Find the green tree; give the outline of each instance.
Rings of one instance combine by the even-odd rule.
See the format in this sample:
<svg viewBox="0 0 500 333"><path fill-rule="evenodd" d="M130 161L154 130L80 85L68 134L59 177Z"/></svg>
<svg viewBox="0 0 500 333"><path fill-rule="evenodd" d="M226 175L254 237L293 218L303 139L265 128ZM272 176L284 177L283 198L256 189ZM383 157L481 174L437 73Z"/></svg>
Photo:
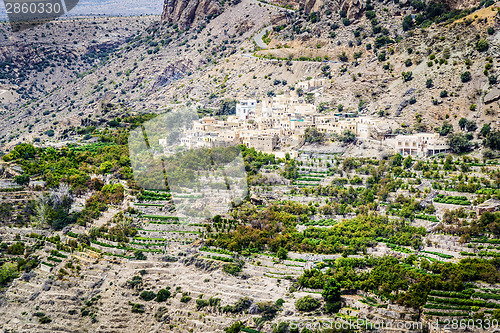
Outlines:
<svg viewBox="0 0 500 333"><path fill-rule="evenodd" d="M470 143L469 141L463 133L455 133L451 135L448 138L447 142L453 152L458 153L467 152L470 148Z"/></svg>
<svg viewBox="0 0 500 333"><path fill-rule="evenodd" d="M135 250L134 255L137 260L146 260L147 258L145 254L140 250Z"/></svg>
<svg viewBox="0 0 500 333"><path fill-rule="evenodd" d="M18 145L14 148L14 149L19 155L21 158L26 159L31 159L35 157L36 151L33 145L25 143L23 143Z"/></svg>
<svg viewBox="0 0 500 333"><path fill-rule="evenodd" d="M167 289L160 289L157 294L156 297L156 302L163 302L170 298L171 294L169 290Z"/></svg>
<svg viewBox="0 0 500 333"><path fill-rule="evenodd" d="M15 264L9 263L4 263L0 268L0 286L4 286L8 283L12 281L13 279L17 278L18 274Z"/></svg>
<svg viewBox="0 0 500 333"><path fill-rule="evenodd" d="M19 176L15 176L15 178L14 179L17 184L23 186L29 184L30 180L30 179L29 175L25 174Z"/></svg>
<svg viewBox="0 0 500 333"><path fill-rule="evenodd" d="M493 74L492 74L488 76L488 81L490 85L494 85L498 83L498 76Z"/></svg>
<svg viewBox="0 0 500 333"><path fill-rule="evenodd" d="M461 130L464 130L466 126L467 120L466 118L461 118L459 121L459 126Z"/></svg>
<svg viewBox="0 0 500 333"><path fill-rule="evenodd" d="M228 333L237 333L242 331L240 330L246 326L241 322L241 321L237 321L230 326L224 329L225 332Z"/></svg>
<svg viewBox="0 0 500 333"><path fill-rule="evenodd" d="M439 129L438 127L438 132L440 135L441 136L446 136L451 133L453 132L453 126L452 124L448 122L444 122L442 126Z"/></svg>
<svg viewBox="0 0 500 333"><path fill-rule="evenodd" d="M356 137L354 133L353 134L350 130L346 130L339 138L340 141L346 143L351 143L356 141Z"/></svg>
<svg viewBox="0 0 500 333"><path fill-rule="evenodd" d="M471 120L467 120L465 126L465 127L468 132L473 132L477 130L477 123L475 121Z"/></svg>
<svg viewBox="0 0 500 333"><path fill-rule="evenodd" d="M305 129L305 133L304 136L305 142L312 143L322 143L325 141L326 137L324 133L320 132L317 128L313 127L309 127Z"/></svg>
<svg viewBox="0 0 500 333"><path fill-rule="evenodd" d="M402 166L403 157L402 155L398 153L393 156L391 160L391 165L394 167L398 167Z"/></svg>
<svg viewBox="0 0 500 333"><path fill-rule="evenodd" d="M297 168L295 160L291 159L293 160L290 160L286 161L285 165L282 176L288 179L296 179L298 176Z"/></svg>
<svg viewBox="0 0 500 333"><path fill-rule="evenodd" d="M491 125L488 123L487 123L483 125L480 131L480 135L483 137L485 137L490 133L491 129Z"/></svg>
<svg viewBox="0 0 500 333"><path fill-rule="evenodd" d="M409 169L411 166L413 162L413 160L411 156L406 157L403 162L403 166L405 169Z"/></svg>
<svg viewBox="0 0 500 333"><path fill-rule="evenodd" d="M157 295L152 291L144 291L140 294L140 298L146 301L149 301L154 299Z"/></svg>
<svg viewBox="0 0 500 333"><path fill-rule="evenodd" d="M413 19L411 15L406 15L408 16L405 16L402 23L403 31L407 31L413 28L413 23L414 25Z"/></svg>
<svg viewBox="0 0 500 333"><path fill-rule="evenodd" d="M341 297L340 299L341 294L340 292L341 288L340 284L336 279L332 278L331 278L326 281L324 286L321 295L326 302L336 302L340 301Z"/></svg>
<svg viewBox="0 0 500 333"><path fill-rule="evenodd" d="M486 51L489 47L488 41L486 39L482 39L476 42L476 50L480 52L482 52Z"/></svg>
<svg viewBox="0 0 500 333"><path fill-rule="evenodd" d="M225 100L221 101L219 109L216 113L216 115L234 115L236 112L236 107L237 101L235 100Z"/></svg>
<svg viewBox="0 0 500 333"><path fill-rule="evenodd" d="M465 83L470 81L471 79L471 73L468 71L461 73L461 81Z"/></svg>
<svg viewBox="0 0 500 333"><path fill-rule="evenodd" d="M8 254L15 255L20 255L24 254L25 248L25 247L24 243L18 242L16 243L11 245L7 247L6 251Z"/></svg>
<svg viewBox="0 0 500 333"><path fill-rule="evenodd" d="M365 13L366 18L370 20L371 20L376 17L376 14L374 10L367 10Z"/></svg>
<svg viewBox="0 0 500 333"><path fill-rule="evenodd" d="M334 313L339 311L341 307L341 285L335 278L331 278L326 281L322 291L322 295L326 303L326 308L328 313Z"/></svg>
<svg viewBox="0 0 500 333"><path fill-rule="evenodd" d="M284 260L288 258L288 251L284 248L282 247L281 246L277 252L277 257L282 260Z"/></svg>
<svg viewBox="0 0 500 333"><path fill-rule="evenodd" d="M309 312L315 310L320 307L321 304L319 300L308 295L303 297L299 299L295 302L295 306L299 311L304 312Z"/></svg>
<svg viewBox="0 0 500 333"><path fill-rule="evenodd" d="M407 72L402 72L403 81L406 82L410 81L411 79L412 81L413 75L411 71Z"/></svg>
<svg viewBox="0 0 500 333"><path fill-rule="evenodd" d="M495 150L499 150L500 148L500 131L492 131L487 134L484 143L485 146Z"/></svg>

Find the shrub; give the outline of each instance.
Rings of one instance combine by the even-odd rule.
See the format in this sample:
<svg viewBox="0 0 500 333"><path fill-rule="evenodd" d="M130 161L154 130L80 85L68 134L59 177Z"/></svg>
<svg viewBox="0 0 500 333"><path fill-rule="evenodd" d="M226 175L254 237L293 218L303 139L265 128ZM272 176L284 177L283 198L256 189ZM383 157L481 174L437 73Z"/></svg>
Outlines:
<svg viewBox="0 0 500 333"><path fill-rule="evenodd" d="M196 308L198 311L203 308L209 305L209 301L208 300L198 299L196 301Z"/></svg>
<svg viewBox="0 0 500 333"><path fill-rule="evenodd" d="M406 82L410 81L411 79L412 81L413 75L412 77L412 72L402 72L403 81Z"/></svg>
<svg viewBox="0 0 500 333"><path fill-rule="evenodd" d="M188 293L184 292L182 295L182 296L180 300L183 303L187 303L193 298L189 296Z"/></svg>
<svg viewBox="0 0 500 333"><path fill-rule="evenodd" d="M226 273L233 275L239 275L237 274L241 272L241 266L234 264L228 264L223 266L223 271Z"/></svg>
<svg viewBox="0 0 500 333"><path fill-rule="evenodd" d="M15 255L20 255L24 254L25 249L25 245L22 243L18 242L7 247L6 251L8 254Z"/></svg>
<svg viewBox="0 0 500 333"><path fill-rule="evenodd" d="M131 312L134 313L144 313L145 311L144 306L143 304L139 304L136 303L132 304L132 307Z"/></svg>
<svg viewBox="0 0 500 333"><path fill-rule="evenodd" d="M241 321L238 321L234 323L230 326L223 329L227 333L236 333L241 332L242 328L246 327L245 326Z"/></svg>
<svg viewBox="0 0 500 333"><path fill-rule="evenodd" d="M486 134L486 139L484 145L489 148L496 150L499 150L500 148L500 131L491 131Z"/></svg>
<svg viewBox="0 0 500 333"><path fill-rule="evenodd" d="M240 299L233 305L227 305L222 308L222 312L225 313L241 313L248 309L252 304L252 301L247 297L245 297Z"/></svg>
<svg viewBox="0 0 500 333"><path fill-rule="evenodd" d="M488 41L486 39L482 39L476 42L476 50L480 52L483 52L487 50L489 46Z"/></svg>
<svg viewBox="0 0 500 333"><path fill-rule="evenodd" d="M352 23L351 22L346 16L345 19L344 17L342 21L344 25L344 26L348 26Z"/></svg>
<svg viewBox="0 0 500 333"><path fill-rule="evenodd" d="M138 260L146 260L147 258L141 250L136 250L134 253L135 258Z"/></svg>
<svg viewBox="0 0 500 333"><path fill-rule="evenodd" d="M448 97L448 92L445 90L444 90L440 92L440 96L441 98L445 98Z"/></svg>
<svg viewBox="0 0 500 333"><path fill-rule="evenodd" d="M433 80L431 79L427 79L426 82L426 86L427 88L431 88L433 85Z"/></svg>
<svg viewBox="0 0 500 333"><path fill-rule="evenodd" d="M140 294L140 298L146 301L149 301L154 299L157 295L152 291L144 291Z"/></svg>
<svg viewBox="0 0 500 333"><path fill-rule="evenodd" d="M407 67L413 66L411 65L413 64L411 59L406 59L405 64L406 68Z"/></svg>
<svg viewBox="0 0 500 333"><path fill-rule="evenodd" d="M132 278L132 279L128 281L127 280L127 284L131 287L134 288L139 285L142 284L142 277L138 275L133 277Z"/></svg>
<svg viewBox="0 0 500 333"><path fill-rule="evenodd" d="M277 252L277 257L282 260L284 260L288 258L288 253L286 249L282 247L281 246Z"/></svg>
<svg viewBox="0 0 500 333"><path fill-rule="evenodd" d="M300 311L305 312L309 312L315 310L319 308L321 304L319 300L310 296L306 296L299 299L295 302L295 307Z"/></svg>
<svg viewBox="0 0 500 333"><path fill-rule="evenodd" d="M338 56L339 60L343 62L347 62L348 60L348 58L345 52L342 52L342 54Z"/></svg>
<svg viewBox="0 0 500 333"><path fill-rule="evenodd" d="M461 81L464 83L469 82L471 79L471 73L468 71L467 71L461 74Z"/></svg>
<svg viewBox="0 0 500 333"><path fill-rule="evenodd" d="M367 10L365 13L366 18L370 20L375 18L376 15L377 17L377 15L374 10Z"/></svg>
<svg viewBox="0 0 500 333"><path fill-rule="evenodd" d="M156 297L156 302L163 302L170 298L171 294L169 290L165 289L160 289L157 294Z"/></svg>
<svg viewBox="0 0 500 333"><path fill-rule="evenodd" d="M442 136L446 136L452 132L453 132L453 125L448 122L445 121L441 127L439 128L438 129L439 134Z"/></svg>

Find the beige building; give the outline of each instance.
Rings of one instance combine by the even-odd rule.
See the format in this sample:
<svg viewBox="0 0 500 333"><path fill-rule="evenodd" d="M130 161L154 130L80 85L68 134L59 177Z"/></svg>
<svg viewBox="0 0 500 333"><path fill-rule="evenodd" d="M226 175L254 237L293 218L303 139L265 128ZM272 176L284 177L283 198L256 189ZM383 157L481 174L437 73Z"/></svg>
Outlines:
<svg viewBox="0 0 500 333"><path fill-rule="evenodd" d="M248 147L265 152L271 152L277 147L279 143L279 139L278 135L268 134L261 135L257 134L254 134L248 137L247 137L242 140L244 144Z"/></svg>
<svg viewBox="0 0 500 333"><path fill-rule="evenodd" d="M449 151L449 147L437 133L419 133L412 135L397 135L396 137L386 140L387 141L392 144L396 152L404 156L428 156Z"/></svg>

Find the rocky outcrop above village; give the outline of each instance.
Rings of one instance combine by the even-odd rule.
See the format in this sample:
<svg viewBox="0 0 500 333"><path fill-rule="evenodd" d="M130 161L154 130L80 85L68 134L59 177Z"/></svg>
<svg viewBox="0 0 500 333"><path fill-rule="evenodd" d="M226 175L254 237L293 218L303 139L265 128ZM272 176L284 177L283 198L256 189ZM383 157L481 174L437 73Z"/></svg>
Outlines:
<svg viewBox="0 0 500 333"><path fill-rule="evenodd" d="M222 11L221 7L217 1L205 0L165 0L162 16L162 21L170 23L176 23L183 28L189 27L196 21L204 19L207 17L217 15Z"/></svg>
<svg viewBox="0 0 500 333"><path fill-rule="evenodd" d="M365 9L365 1L359 0L338 0L337 3L338 8L346 13L348 18L351 19L356 19L361 17L362 16Z"/></svg>
<svg viewBox="0 0 500 333"><path fill-rule="evenodd" d="M330 8L336 11L344 11L350 19L356 19L361 17L365 9L365 0L336 0L329 4ZM301 4L303 7L305 12L308 13L320 11L325 4L325 0L303 0Z"/></svg>
<svg viewBox="0 0 500 333"><path fill-rule="evenodd" d="M303 5L304 7L305 12L308 13L315 11L318 11L322 4L323 4L323 0L305 0Z"/></svg>

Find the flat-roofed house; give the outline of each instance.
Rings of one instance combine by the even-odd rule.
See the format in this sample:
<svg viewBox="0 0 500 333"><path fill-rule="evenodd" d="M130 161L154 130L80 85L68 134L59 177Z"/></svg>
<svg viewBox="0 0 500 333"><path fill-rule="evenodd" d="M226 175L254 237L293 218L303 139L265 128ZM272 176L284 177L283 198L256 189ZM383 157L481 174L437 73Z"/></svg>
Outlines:
<svg viewBox="0 0 500 333"><path fill-rule="evenodd" d="M257 101L253 99L249 99L251 100L243 100L236 104L236 116L241 120L247 120L251 118L251 117L255 115L255 113L257 105Z"/></svg>

